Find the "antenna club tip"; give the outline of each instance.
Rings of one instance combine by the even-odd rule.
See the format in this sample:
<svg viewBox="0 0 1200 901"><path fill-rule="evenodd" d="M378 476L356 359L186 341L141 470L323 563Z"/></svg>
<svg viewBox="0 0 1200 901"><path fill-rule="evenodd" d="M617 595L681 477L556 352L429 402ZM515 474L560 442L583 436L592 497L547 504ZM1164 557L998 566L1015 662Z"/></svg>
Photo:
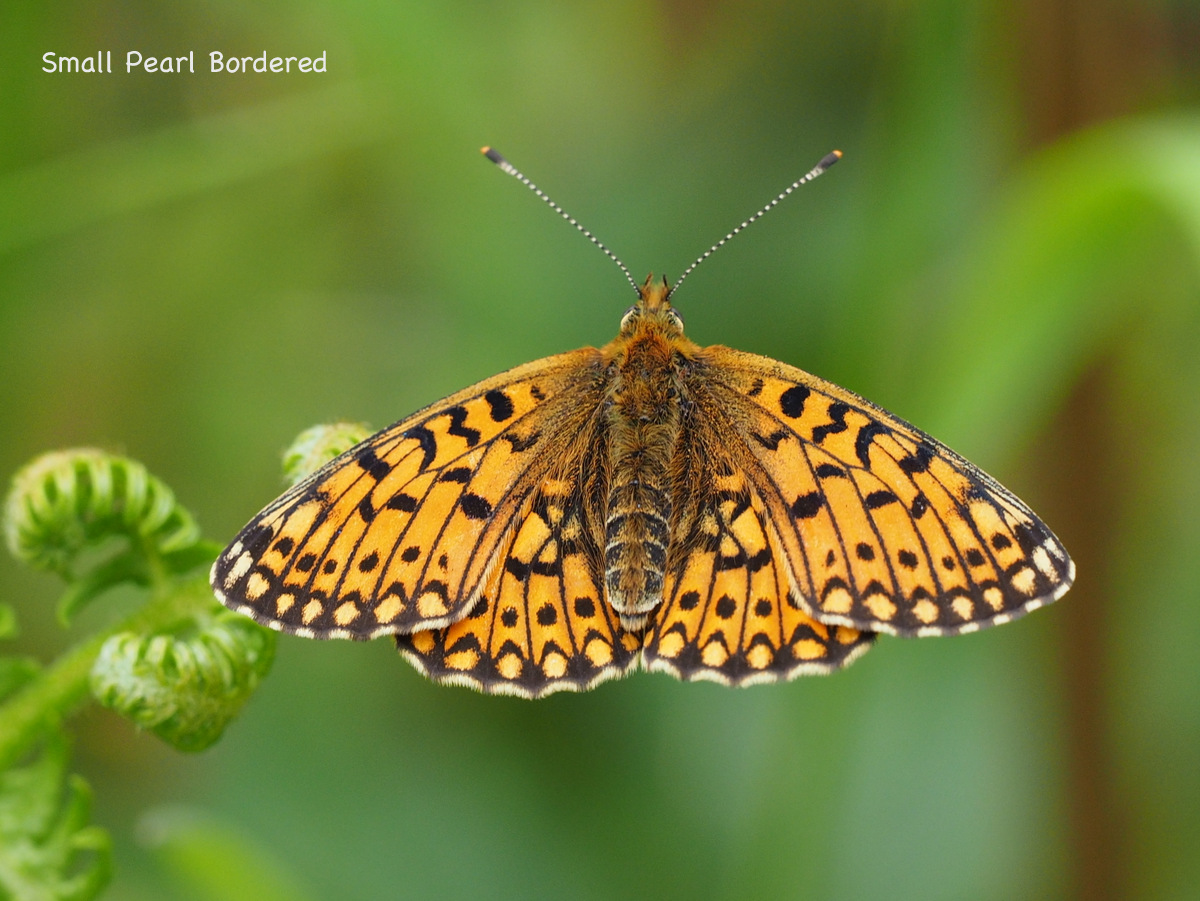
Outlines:
<svg viewBox="0 0 1200 901"><path fill-rule="evenodd" d="M505 158L496 150L489 146L482 147L480 152L488 159L494 163L500 165L506 162Z"/></svg>
<svg viewBox="0 0 1200 901"><path fill-rule="evenodd" d="M840 150L834 150L825 156L819 163L817 168L823 171L833 165L844 156Z"/></svg>

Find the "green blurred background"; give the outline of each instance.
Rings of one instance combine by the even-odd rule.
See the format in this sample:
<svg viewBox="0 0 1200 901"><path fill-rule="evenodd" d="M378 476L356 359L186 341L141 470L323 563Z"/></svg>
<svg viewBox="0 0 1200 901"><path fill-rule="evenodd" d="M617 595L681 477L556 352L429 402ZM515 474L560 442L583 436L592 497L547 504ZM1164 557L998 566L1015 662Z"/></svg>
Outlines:
<svg viewBox="0 0 1200 901"><path fill-rule="evenodd" d="M94 707L77 721L76 767L97 790L95 820L115 834L118 871L109 898L941 898L1200 898L1200 83L1200 6L1190 0L991 2L445 2L0 2L0 471L51 448L91 444L133 455L172 486L214 539L225 540L282 488L278 454L303 427L343 417L382 426L463 385L529 359L611 338L633 294L616 268L476 150L494 144L619 254L635 273L678 274L697 254L836 146L846 160L696 272L677 299L693 339L768 354L838 381L926 428L1012 486L1055 528L1078 562L1078 586L1060 603L1008 627L950 640L887 639L843 674L739 691L647 675L533 703L430 685L380 640L368 645L282 639L274 672L216 749L188 758ZM57 584L0 558L0 595L21 611L20 650L46 659L135 599L113 596L64 635L52 621ZM234 55L328 55L326 75L209 74L208 50ZM44 74L40 56L113 50L114 75ZM196 51L196 75L124 74L129 49L161 57ZM260 867L256 891L237 872Z"/></svg>

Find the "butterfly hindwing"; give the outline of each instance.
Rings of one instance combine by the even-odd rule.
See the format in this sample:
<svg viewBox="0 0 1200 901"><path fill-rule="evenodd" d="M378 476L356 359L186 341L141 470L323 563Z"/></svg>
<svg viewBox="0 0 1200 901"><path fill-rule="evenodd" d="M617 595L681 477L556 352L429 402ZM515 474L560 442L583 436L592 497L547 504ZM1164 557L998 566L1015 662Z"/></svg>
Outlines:
<svg viewBox="0 0 1200 901"><path fill-rule="evenodd" d="M624 630L613 608L604 600L597 542L586 527L581 493L577 479L551 479L544 483L501 547L481 595L466 617L443 629L396 635L397 646L408 660L434 681L468 685L489 693L510 694L531 698L562 690L580 691L625 673L639 661L641 637Z"/></svg>
<svg viewBox="0 0 1200 901"><path fill-rule="evenodd" d="M286 492L249 523L213 566L212 583L224 603L274 628L307 636L369 638L375 635L444 626L465 615L474 602L499 545L551 461L546 447L560 448L578 435L600 401L588 398L597 351L587 348L521 366L461 391L377 433Z"/></svg>
<svg viewBox="0 0 1200 901"><path fill-rule="evenodd" d="M742 436L741 454L749 479L762 493L768 518L776 525L793 587L811 613L823 622L906 635L950 634L1008 621L1059 597L1070 586L1075 570L1060 542L1024 503L986 474L932 438L853 393L783 363L721 347L703 350L706 380L700 401L728 423L726 431Z"/></svg>
<svg viewBox="0 0 1200 901"><path fill-rule="evenodd" d="M781 543L768 521L765 506L740 469L704 453L705 464L710 470L710 485L689 527L691 534L674 536L676 555L669 563L662 604L646 637L645 661L647 669L665 671L684 679L706 679L726 684L745 685L791 678L802 674L829 672L852 661L867 650L875 635L844 626L826 625L805 612L788 583Z"/></svg>

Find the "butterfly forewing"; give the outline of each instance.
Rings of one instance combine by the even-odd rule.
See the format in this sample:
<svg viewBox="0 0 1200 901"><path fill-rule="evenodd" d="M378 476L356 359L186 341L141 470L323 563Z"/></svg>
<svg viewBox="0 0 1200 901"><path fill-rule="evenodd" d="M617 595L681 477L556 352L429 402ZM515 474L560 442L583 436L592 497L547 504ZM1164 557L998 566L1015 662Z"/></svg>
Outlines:
<svg viewBox="0 0 1200 901"><path fill-rule="evenodd" d="M533 362L468 388L376 434L288 491L250 522L213 566L212 583L225 603L273 627L313 637L363 637L442 626L461 618L473 604L507 531L555 456L546 451L576 441L600 399L588 398L597 352L590 348Z"/></svg>
<svg viewBox="0 0 1200 901"><path fill-rule="evenodd" d="M1062 545L1026 505L986 474L922 432L858 396L791 366L718 346L704 349L704 374L714 399L712 414L726 417L729 432L741 436L747 476L762 493L768 517L777 526L792 585L811 614L823 622L899 634L949 634L1005 622L1059 597L1070 586L1074 569Z"/></svg>

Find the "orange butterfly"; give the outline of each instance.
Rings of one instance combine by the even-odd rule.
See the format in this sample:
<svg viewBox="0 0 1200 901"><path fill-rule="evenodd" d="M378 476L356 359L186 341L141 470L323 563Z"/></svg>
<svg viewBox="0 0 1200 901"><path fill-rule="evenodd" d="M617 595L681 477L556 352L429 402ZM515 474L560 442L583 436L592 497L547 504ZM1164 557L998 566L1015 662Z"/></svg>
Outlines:
<svg viewBox="0 0 1200 901"><path fill-rule="evenodd" d="M450 396L375 434L291 488L253 519L213 564L212 585L221 602L273 628L308 637L365 639L392 633L401 653L432 680L534 698L557 690L584 690L641 665L680 677L743 685L831 671L864 654L878 632L915 636L955 634L1009 621L1063 595L1074 578L1074 566L1060 542L1026 505L989 476L926 434L855 394L786 364L719 346L700 347L686 338L667 283L648 277L614 341L522 365ZM833 153L726 240L838 159ZM570 218L492 150L487 155Z"/></svg>

